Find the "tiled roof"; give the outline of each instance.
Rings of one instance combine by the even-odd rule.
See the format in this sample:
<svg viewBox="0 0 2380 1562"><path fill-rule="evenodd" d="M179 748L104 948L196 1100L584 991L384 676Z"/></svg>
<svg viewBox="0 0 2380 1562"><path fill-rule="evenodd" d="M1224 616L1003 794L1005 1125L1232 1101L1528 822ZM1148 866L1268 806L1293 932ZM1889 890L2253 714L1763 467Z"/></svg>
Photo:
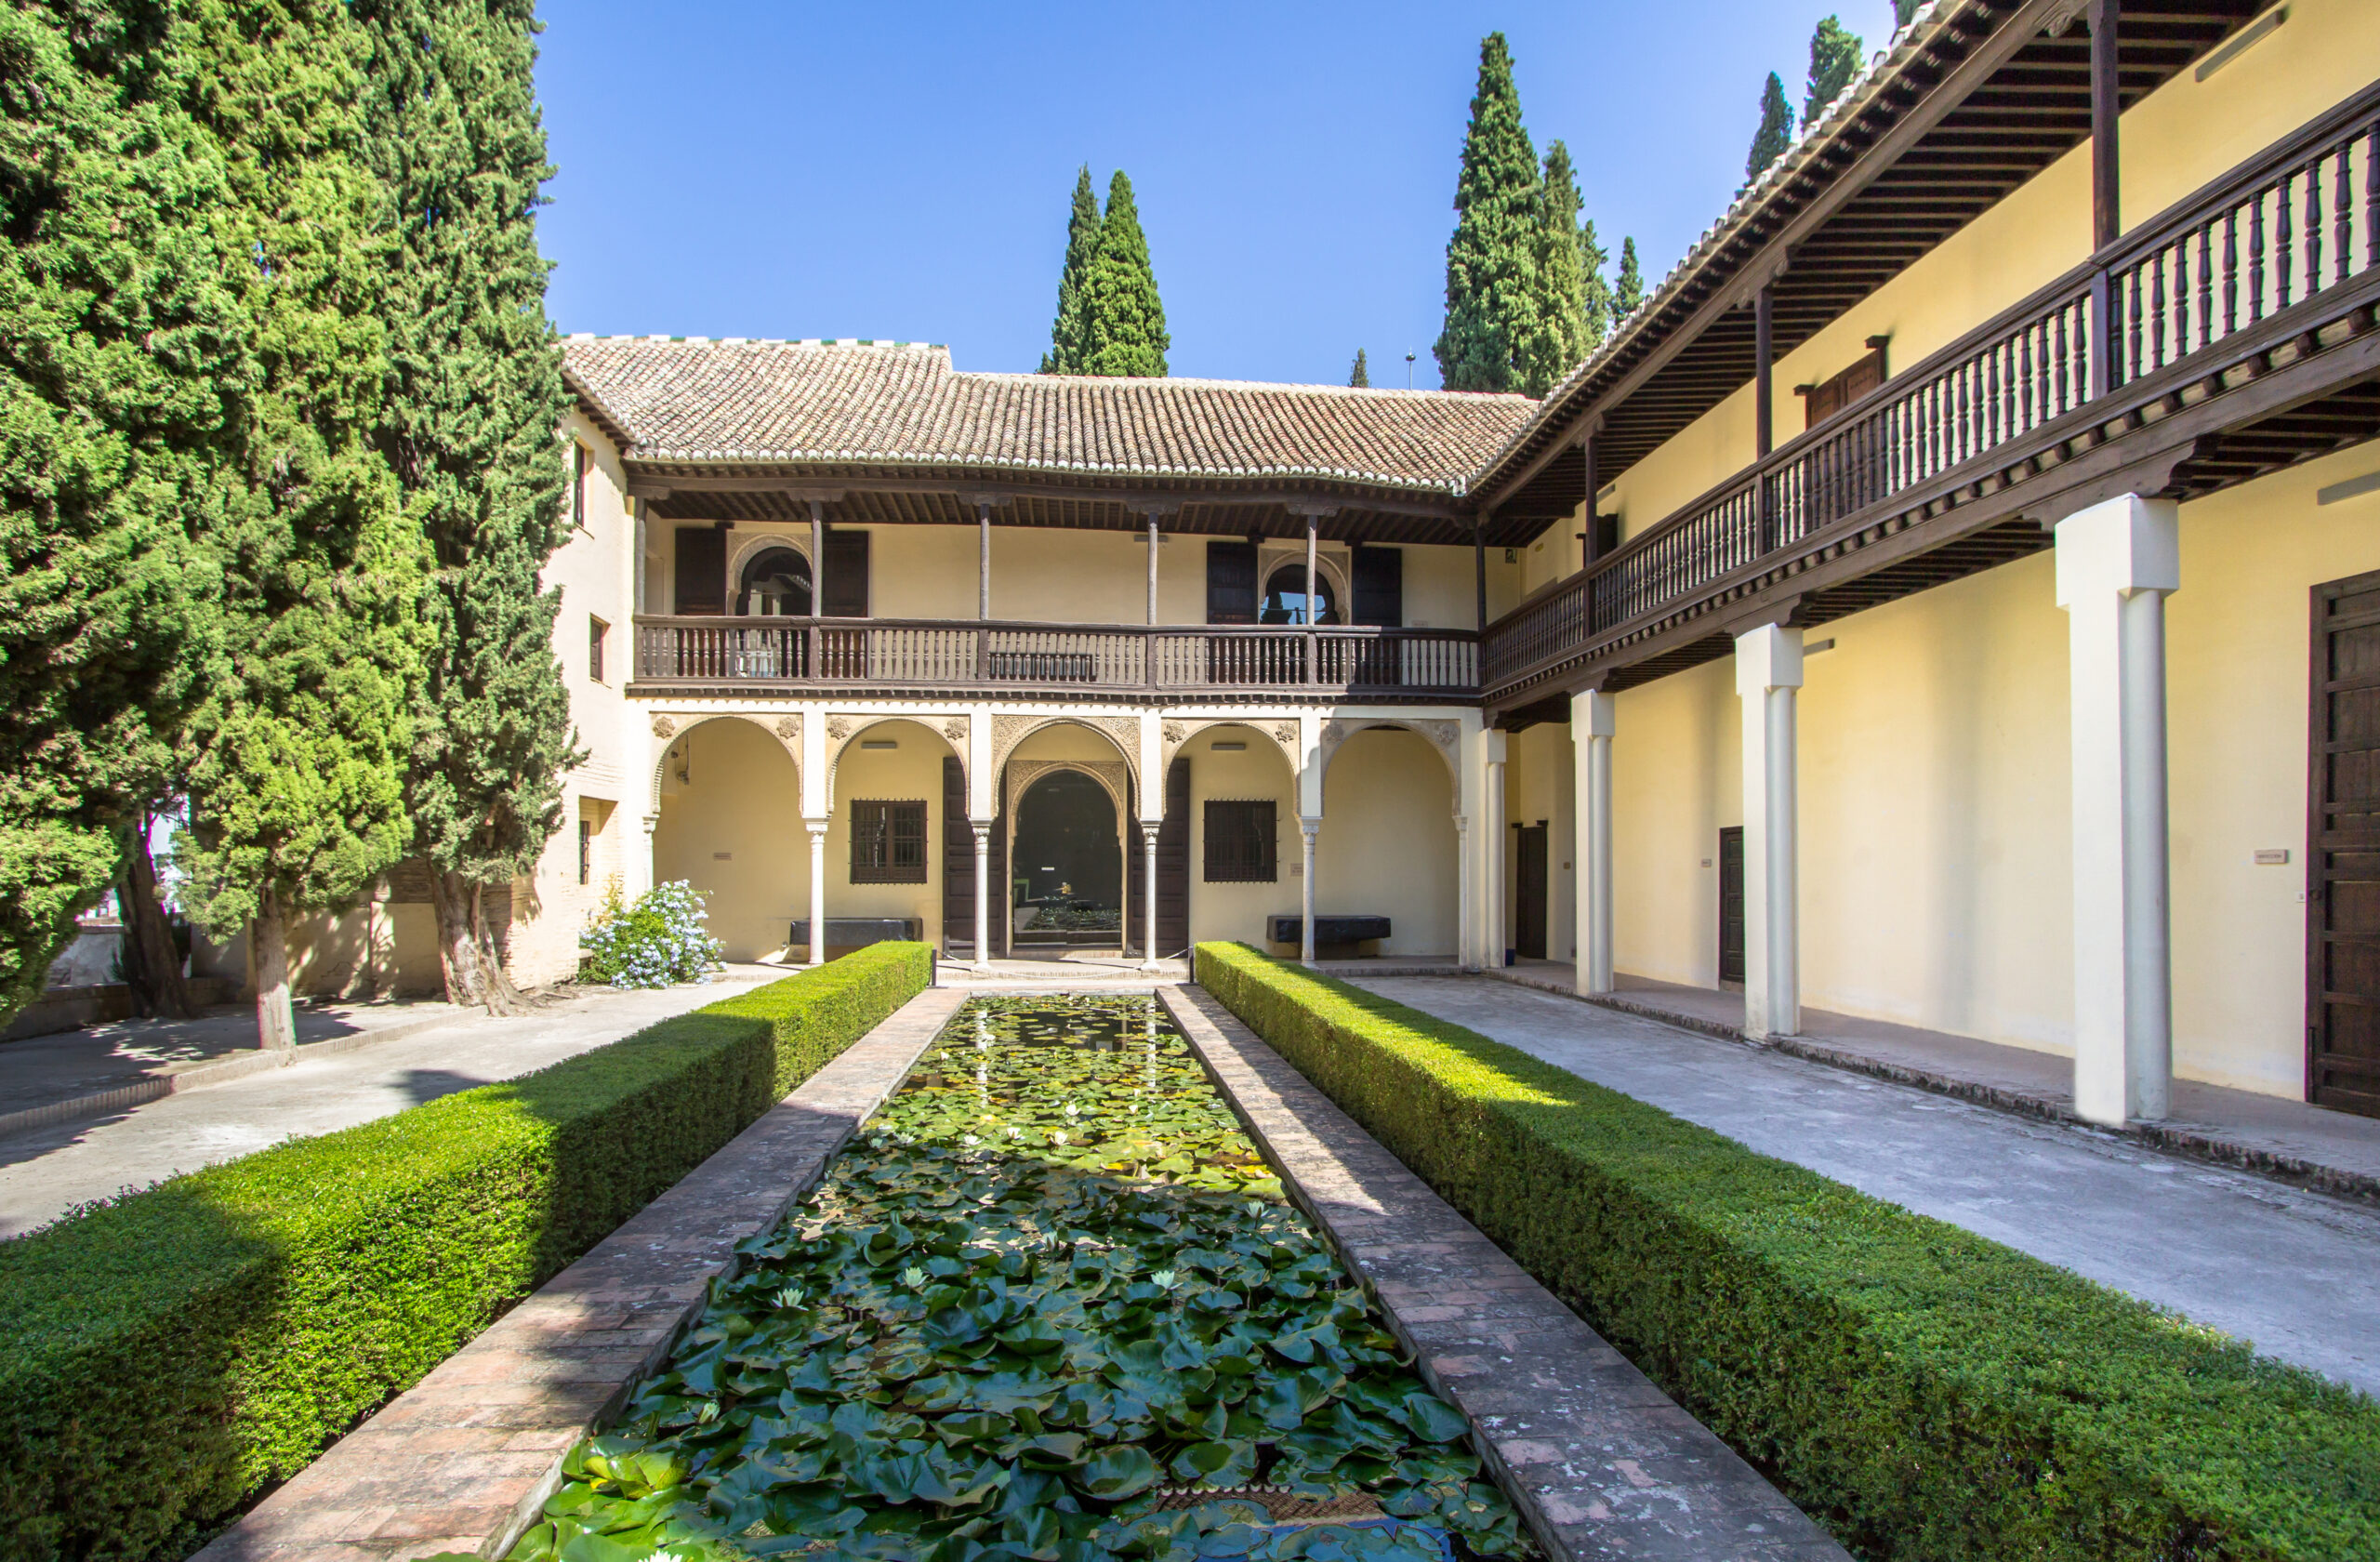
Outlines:
<svg viewBox="0 0 2380 1562"><path fill-rule="evenodd" d="M957 372L945 348L896 343L575 337L565 339L565 373L594 412L628 442L630 456L648 461L970 468L991 471L1069 472L1144 478L1303 478L1452 495L1527 421L1536 404L1523 396L1304 386L1173 378L1106 378Z"/></svg>

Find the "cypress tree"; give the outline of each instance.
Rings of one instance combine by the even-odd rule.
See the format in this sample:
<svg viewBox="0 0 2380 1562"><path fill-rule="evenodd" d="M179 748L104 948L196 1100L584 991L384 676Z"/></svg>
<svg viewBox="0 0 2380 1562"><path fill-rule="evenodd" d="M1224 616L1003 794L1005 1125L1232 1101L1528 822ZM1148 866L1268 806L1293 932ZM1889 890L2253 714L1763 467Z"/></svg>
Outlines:
<svg viewBox="0 0 2380 1562"><path fill-rule="evenodd" d="M1531 259L1537 297L1536 318L1524 348L1522 390L1541 398L1594 345L1589 336L1587 281L1580 244L1579 215L1581 204L1571 160L1565 144L1559 139L1548 144L1537 208L1537 228Z"/></svg>
<svg viewBox="0 0 2380 1562"><path fill-rule="evenodd" d="M1586 321L1586 343L1589 352L1602 344L1617 318L1612 284L1602 274L1609 257L1598 242L1594 222L1589 218L1580 223L1578 234L1580 268L1585 278Z"/></svg>
<svg viewBox="0 0 2380 1562"><path fill-rule="evenodd" d="M1792 112L1783 93L1780 77L1772 71L1767 77L1762 97L1760 124L1751 146L1746 165L1746 180L1749 185L1791 145L1792 124Z"/></svg>
<svg viewBox="0 0 2380 1562"><path fill-rule="evenodd" d="M1079 170L1069 220L1066 251L1059 285L1057 309L1052 330L1052 346L1041 360L1041 374L1081 374L1088 356L1088 330L1084 312L1089 274L1099 250L1102 218L1086 164Z"/></svg>
<svg viewBox="0 0 2380 1562"><path fill-rule="evenodd" d="M237 302L224 279L245 261L226 241L227 175L219 150L181 107L194 73L172 48L169 7L125 1L96 8L20 5L0 11L0 1020L37 995L79 912L102 897L146 804L172 788L178 726L215 635L215 565L195 539L221 496L211 476L231 401L242 394Z"/></svg>
<svg viewBox="0 0 2380 1562"><path fill-rule="evenodd" d="M1614 305L1617 317L1623 319L1633 312L1643 300L1645 290L1633 235L1624 238L1614 291Z"/></svg>
<svg viewBox="0 0 2380 1562"><path fill-rule="evenodd" d="M1368 376L1366 351L1359 348L1353 364L1348 382L1349 388L1369 388L1371 383Z"/></svg>
<svg viewBox="0 0 2380 1562"><path fill-rule="evenodd" d="M1924 0L1894 0L1894 5L1897 27L1907 27Z"/></svg>
<svg viewBox="0 0 2380 1562"><path fill-rule="evenodd" d="M388 346L386 383L371 439L397 478L407 521L427 537L436 563L421 599L426 643L404 788L415 853L428 859L446 997L507 1013L520 1007L484 915L484 892L527 874L562 820L561 774L575 764L568 696L552 640L561 592L541 589L539 573L562 539L563 449L554 435L568 408L558 344L543 306L548 268L537 250L533 217L549 169L532 83L536 25L531 0L364 0L354 8L371 38L364 153L378 180L389 258L378 298Z"/></svg>
<svg viewBox="0 0 2380 1562"><path fill-rule="evenodd" d="M1166 356L1170 341L1145 236L1140 225L1130 179L1120 169L1113 175L1094 259L1084 289L1087 351L1078 372L1102 376L1159 377L1168 375Z"/></svg>
<svg viewBox="0 0 2380 1562"><path fill-rule="evenodd" d="M1809 68L1801 124L1805 130L1844 90L1859 71L1863 51L1863 39L1844 29L1836 16L1831 15L1819 20L1811 38Z"/></svg>
<svg viewBox="0 0 2380 1562"><path fill-rule="evenodd" d="M1447 249L1446 316L1434 353L1446 389L1501 392L1520 388L1526 377L1523 357L1539 324L1540 304L1534 259L1539 231L1540 166L1522 121L1506 38L1497 32L1484 39L1454 203L1459 218Z"/></svg>
<svg viewBox="0 0 2380 1562"><path fill-rule="evenodd" d="M249 927L262 1045L293 1043L285 932L291 916L343 907L403 853L408 835L402 796L419 649L417 602L425 570L421 538L403 516L389 468L369 442L387 370L384 334L374 309L389 271L374 237L378 189L358 156L367 37L337 0L228 0L196 11L205 73L204 124L224 146L236 210L231 239L250 259L237 273L248 363L231 436L227 508L207 539L225 565L224 637L188 728L192 826L176 843L193 912L217 932Z"/></svg>

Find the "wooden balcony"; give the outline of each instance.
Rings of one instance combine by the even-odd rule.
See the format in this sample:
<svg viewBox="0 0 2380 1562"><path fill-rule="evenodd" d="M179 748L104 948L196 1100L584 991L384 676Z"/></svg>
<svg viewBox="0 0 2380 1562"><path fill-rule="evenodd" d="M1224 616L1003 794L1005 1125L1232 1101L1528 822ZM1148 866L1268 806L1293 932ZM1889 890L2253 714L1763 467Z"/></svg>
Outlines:
<svg viewBox="0 0 2380 1562"><path fill-rule="evenodd" d="M1468 630L1323 627L1316 629L1173 626L1082 626L978 621L641 616L636 619L636 675L630 692L774 693L813 690L1157 698L1235 696L1359 698L1368 701L1472 701L1478 697L1477 634Z"/></svg>
<svg viewBox="0 0 2380 1562"><path fill-rule="evenodd" d="M1490 705L1523 705L1599 673L1616 689L1725 654L1724 620L1793 600L1801 622L1821 622L2049 546L2046 524L2096 499L2128 490L2189 498L2380 432L2380 86L2372 87L2113 244L2106 251L1884 385L1488 627L1483 668Z"/></svg>

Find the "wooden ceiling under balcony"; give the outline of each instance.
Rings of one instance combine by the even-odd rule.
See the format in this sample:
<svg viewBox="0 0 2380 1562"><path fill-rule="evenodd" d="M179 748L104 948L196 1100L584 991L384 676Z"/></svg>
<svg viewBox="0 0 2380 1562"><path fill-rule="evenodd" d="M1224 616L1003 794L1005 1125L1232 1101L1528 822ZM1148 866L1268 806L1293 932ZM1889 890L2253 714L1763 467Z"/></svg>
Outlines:
<svg viewBox="0 0 2380 1562"><path fill-rule="evenodd" d="M1782 357L2090 137L2090 35L2079 20L2052 34L2075 7L2052 0L1985 0L1924 45L1818 154L1793 173L1625 346L1583 380L1557 392L1561 402L1476 489L1495 508L1488 541L1512 546L1578 506L1584 480L1577 418L1599 410L1598 478L1607 483L1751 381L1756 368L1751 288L1782 261L1773 285L1775 351ZM2123 0L2119 29L2120 98L2127 109L2206 55L2230 33L2268 7L2266 0ZM1791 397L1780 397L1779 424L1792 413Z"/></svg>

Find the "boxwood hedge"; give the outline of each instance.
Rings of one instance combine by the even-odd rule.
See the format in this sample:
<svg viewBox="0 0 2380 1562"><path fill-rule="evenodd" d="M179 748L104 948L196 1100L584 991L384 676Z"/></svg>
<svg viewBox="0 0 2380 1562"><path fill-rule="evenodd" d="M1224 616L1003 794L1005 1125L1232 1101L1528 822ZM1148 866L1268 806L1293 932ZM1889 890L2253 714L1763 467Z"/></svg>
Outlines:
<svg viewBox="0 0 2380 1562"><path fill-rule="evenodd" d="M294 1473L360 1417L405 1387L674 1183L928 983L932 958L923 944L885 944L710 1005L539 1071L168 1181L0 1247L0 1559L177 1555L249 1496Z"/></svg>
<svg viewBox="0 0 2380 1562"><path fill-rule="evenodd" d="M1198 982L1687 1408L1858 1554L1897 1559L2299 1559L2313 1562L2380 1557L2380 1404L2032 1257L1849 1189L1451 1024L1236 946L1206 943L1196 950Z"/></svg>

